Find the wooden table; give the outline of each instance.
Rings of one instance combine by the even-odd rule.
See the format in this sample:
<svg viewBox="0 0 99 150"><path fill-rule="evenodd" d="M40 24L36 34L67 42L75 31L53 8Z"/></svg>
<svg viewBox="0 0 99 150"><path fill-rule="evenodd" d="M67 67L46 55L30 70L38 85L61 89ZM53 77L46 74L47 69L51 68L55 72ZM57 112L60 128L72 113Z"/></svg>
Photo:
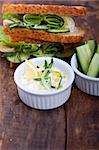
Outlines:
<svg viewBox="0 0 99 150"><path fill-rule="evenodd" d="M0 150L66 150L99 150L99 97L90 96L82 92L77 88L75 83L73 87L71 96L67 103L60 107L56 109L47 111L41 111L29 108L24 104L22 102L19 98L17 92L16 86L13 80L13 74L14 70L9 69L8 63L5 59L0 57ZM63 4L81 4L88 7L88 13L86 17L82 17L78 22L86 32L85 39L94 38L99 42L99 1L93 2L94 1L87 2L81 1L83 2L64 2L59 1L58 3Z"/></svg>

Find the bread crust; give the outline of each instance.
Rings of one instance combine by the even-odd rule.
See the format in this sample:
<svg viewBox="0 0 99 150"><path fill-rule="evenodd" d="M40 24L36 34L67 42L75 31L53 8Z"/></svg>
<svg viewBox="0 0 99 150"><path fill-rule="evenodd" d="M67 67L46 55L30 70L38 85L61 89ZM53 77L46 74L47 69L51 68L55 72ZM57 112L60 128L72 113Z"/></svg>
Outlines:
<svg viewBox="0 0 99 150"><path fill-rule="evenodd" d="M77 30L75 33L56 33L58 34L53 33L49 33L45 31L39 30L24 29L14 28L11 30L9 30L9 26L6 26L3 31L4 31L5 34L10 35L11 38L28 38L38 40L50 42L54 42L65 43L76 43L81 41L84 36L84 31L79 28Z"/></svg>
<svg viewBox="0 0 99 150"><path fill-rule="evenodd" d="M40 5L24 4L4 4L2 7L2 13L5 14L11 13L12 14L56 14L70 16L82 16L86 15L86 8L82 6L72 6L56 5Z"/></svg>

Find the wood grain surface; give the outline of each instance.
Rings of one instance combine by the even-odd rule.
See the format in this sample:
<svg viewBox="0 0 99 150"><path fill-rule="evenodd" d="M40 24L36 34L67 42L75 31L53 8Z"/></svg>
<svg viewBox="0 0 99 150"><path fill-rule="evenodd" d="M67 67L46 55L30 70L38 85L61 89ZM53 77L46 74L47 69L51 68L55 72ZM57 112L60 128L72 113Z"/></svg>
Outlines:
<svg viewBox="0 0 99 150"><path fill-rule="evenodd" d="M14 70L9 69L9 64L4 58L0 57L0 150L99 150L99 97L90 96L82 92L77 88L75 84L73 86L72 93L70 98L67 103L59 108L47 111L43 111L32 109L28 107L24 104L22 102L19 98L17 92L16 86L14 82L13 77ZM55 1L53 2L43 1L43 3L51 4L55 4L78 5L82 5L88 7L88 12L86 17L78 18L77 17L77 21L86 32L85 39L89 39L94 38L99 42L99 1L79 1L73 0L75 1ZM34 2L37 3L37 1Z"/></svg>

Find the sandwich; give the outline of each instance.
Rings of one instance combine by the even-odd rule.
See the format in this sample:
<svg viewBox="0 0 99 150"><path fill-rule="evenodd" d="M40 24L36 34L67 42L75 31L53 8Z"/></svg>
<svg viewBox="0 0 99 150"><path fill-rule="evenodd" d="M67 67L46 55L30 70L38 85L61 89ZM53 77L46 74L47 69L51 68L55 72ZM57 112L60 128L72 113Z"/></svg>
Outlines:
<svg viewBox="0 0 99 150"><path fill-rule="evenodd" d="M39 5L21 4L4 4L2 8L3 19L4 31L5 34L10 35L12 41L14 39L15 42L22 38L22 41L25 37L27 42L28 41L30 41L27 39L34 40L32 39L50 42L61 43L76 43L81 41L84 36L84 31L78 27L77 26L72 16L82 16L86 15L86 8L81 6L71 6L47 5Z"/></svg>
<svg viewBox="0 0 99 150"><path fill-rule="evenodd" d="M37 40L33 39L27 39L27 41L24 41L26 40L22 38L20 39L16 42L11 41L11 40L10 36L4 34L3 29L4 31L4 27L1 26L0 29L0 52L4 53L3 54L2 56L6 57L6 58L10 63L11 66L13 62L17 64L22 62L27 59L35 57L40 57L44 56L55 57L62 58L60 59L70 58L70 57L74 52L74 48L80 44L80 43L67 44L57 43L51 43Z"/></svg>
<svg viewBox="0 0 99 150"><path fill-rule="evenodd" d="M78 27L76 25L74 21L71 17L72 16L84 16L86 13L86 8L81 6L68 6L42 5L10 4L4 4L2 8L3 20L3 25L0 29L0 50L3 54L3 56L7 58L8 61L10 61L10 66L14 66L11 64L17 64L22 62L27 59L35 57L47 56L56 57L63 59L67 59L71 57L71 56L74 52L75 47L79 45L81 41L84 36L84 31Z"/></svg>

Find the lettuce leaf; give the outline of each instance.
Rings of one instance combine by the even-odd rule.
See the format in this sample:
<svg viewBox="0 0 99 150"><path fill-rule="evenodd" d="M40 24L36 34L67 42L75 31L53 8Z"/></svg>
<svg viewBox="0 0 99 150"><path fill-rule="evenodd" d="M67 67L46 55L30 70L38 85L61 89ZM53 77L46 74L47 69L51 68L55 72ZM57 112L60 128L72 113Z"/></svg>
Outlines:
<svg viewBox="0 0 99 150"><path fill-rule="evenodd" d="M26 47L27 45L29 47L31 44L31 49L35 51L36 50L38 49L39 45L37 44L26 43L23 41L16 42L12 42L10 41L10 37L9 36L4 34L3 32L3 28L5 27L1 26L0 27L0 42L2 42L2 44L7 46L16 48L18 51L21 47L22 49L22 46Z"/></svg>
<svg viewBox="0 0 99 150"><path fill-rule="evenodd" d="M0 41L7 40L9 40L9 36L4 34L3 31L4 27L2 26L0 26Z"/></svg>
<svg viewBox="0 0 99 150"><path fill-rule="evenodd" d="M21 14L4 14L3 17L3 19L7 19L16 18L22 20L23 20L23 15Z"/></svg>

